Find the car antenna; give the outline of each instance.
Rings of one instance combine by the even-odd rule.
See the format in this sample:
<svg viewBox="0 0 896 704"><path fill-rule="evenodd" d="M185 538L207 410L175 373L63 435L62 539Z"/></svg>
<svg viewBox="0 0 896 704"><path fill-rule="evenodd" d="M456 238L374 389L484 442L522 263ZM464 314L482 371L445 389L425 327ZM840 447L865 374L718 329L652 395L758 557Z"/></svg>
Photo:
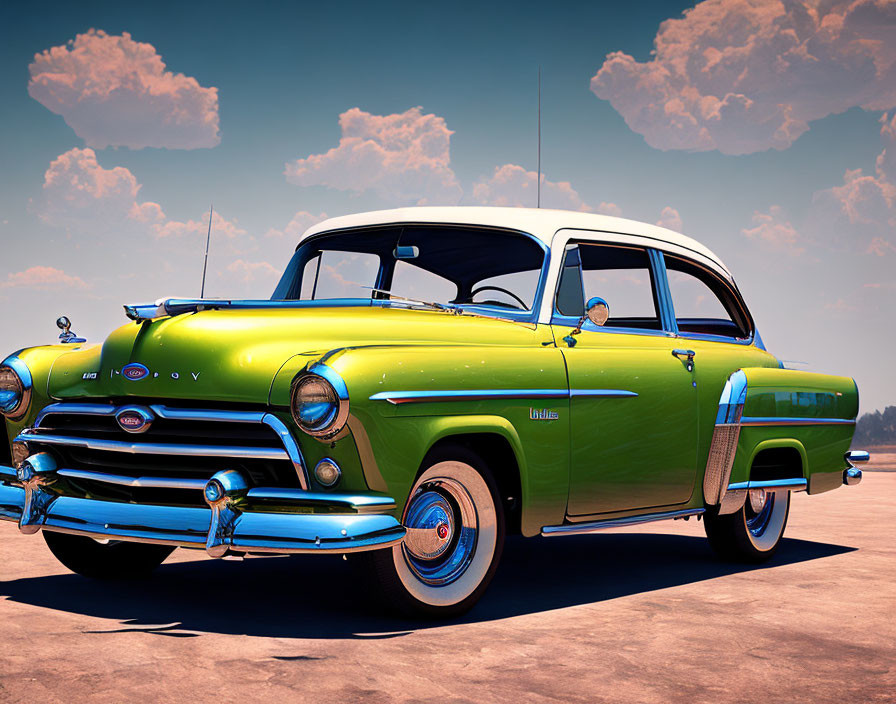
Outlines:
<svg viewBox="0 0 896 704"><path fill-rule="evenodd" d="M206 246L203 270L201 288L200 299L204 298L204 289L206 277L207 264L208 260L210 239L213 211L213 203L210 206L210 211Z"/></svg>
<svg viewBox="0 0 896 704"><path fill-rule="evenodd" d="M537 113L538 116L537 121L537 208L540 208L541 174L541 68L539 65L538 70L537 93L537 104L538 102Z"/></svg>

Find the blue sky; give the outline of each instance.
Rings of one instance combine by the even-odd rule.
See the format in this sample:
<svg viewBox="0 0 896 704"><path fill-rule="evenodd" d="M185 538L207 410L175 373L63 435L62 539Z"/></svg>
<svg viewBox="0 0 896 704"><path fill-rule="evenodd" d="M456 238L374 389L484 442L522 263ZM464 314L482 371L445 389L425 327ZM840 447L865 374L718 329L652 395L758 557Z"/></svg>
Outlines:
<svg viewBox="0 0 896 704"><path fill-rule="evenodd" d="M222 219L214 228L211 295L264 295L294 245L298 228L319 217L419 202L533 204L524 183L535 168L536 67L543 71L543 168L546 206L588 209L672 226L713 248L733 270L770 349L781 357L858 378L864 412L896 402L896 378L890 366L896 293L896 178L882 152L896 136L886 132L896 99L896 12L886 0L862 0L850 9L843 3L796 3L786 12L774 1L709 0L683 16L695 3L379 3L247 3L59 4L53 7L5 6L0 26L0 202L0 344L9 349L51 341L57 314L69 314L77 331L97 341L121 321L120 303L172 294L197 294L207 206L213 201ZM48 66L29 71L35 55L93 30L106 32L95 46L119 45L125 32L196 86L150 108L138 94L114 104L61 98L59 115L49 109L50 97L28 87ZM313 158L341 145L340 115L358 108L365 138L377 140L378 116L399 116L418 106L423 109L403 120L448 145L432 159L403 154L386 169L352 172L337 154L309 169ZM207 99L215 88L217 128L186 137L169 129L149 136L162 146L141 147L156 117L183 108L177 100ZM72 174L100 179L112 191L71 189ZM103 83L102 62L95 51L71 71L99 64L91 79ZM415 194L409 172L426 174L436 185ZM110 137L96 125L108 120L125 126ZM286 178L287 164L298 164L304 176ZM683 75L667 79L670 67L683 67ZM611 51L629 56L604 64ZM795 33L799 52L785 45ZM147 122L128 136L128 124ZM512 164L499 182L495 170ZM86 103L87 117L72 117ZM95 162L83 152L94 144Z"/></svg>

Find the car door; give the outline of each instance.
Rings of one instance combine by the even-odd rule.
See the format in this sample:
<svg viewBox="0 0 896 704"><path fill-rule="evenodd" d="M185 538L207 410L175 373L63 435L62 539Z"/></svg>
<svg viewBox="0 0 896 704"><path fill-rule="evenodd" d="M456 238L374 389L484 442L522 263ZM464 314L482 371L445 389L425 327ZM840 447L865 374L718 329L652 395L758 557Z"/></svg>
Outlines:
<svg viewBox="0 0 896 704"><path fill-rule="evenodd" d="M693 492L697 473L697 392L689 361L676 355L677 341L664 328L658 278L662 281L657 252L641 246L574 240L567 245L552 318L555 339L566 360L570 390L570 490L567 513L572 517L667 506L688 502ZM583 309L583 301L597 295L607 301L611 316L601 328L586 320L578 334L571 334Z"/></svg>
<svg viewBox="0 0 896 704"><path fill-rule="evenodd" d="M698 467L705 467L716 419L720 395L730 374L739 369L749 367L777 366L777 360L766 351L755 333L752 319L733 282L707 267L683 255L666 252L662 254L674 316L673 325L678 347L694 352L694 380L697 385L699 417Z"/></svg>

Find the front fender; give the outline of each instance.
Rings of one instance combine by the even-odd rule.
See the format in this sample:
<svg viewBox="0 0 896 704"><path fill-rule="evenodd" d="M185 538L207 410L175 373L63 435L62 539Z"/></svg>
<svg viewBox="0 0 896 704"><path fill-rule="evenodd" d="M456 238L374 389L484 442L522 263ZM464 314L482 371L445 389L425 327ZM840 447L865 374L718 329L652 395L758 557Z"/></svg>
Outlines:
<svg viewBox="0 0 896 704"><path fill-rule="evenodd" d="M295 357L280 370L271 393L271 404L288 403L288 385L294 376L313 362L325 363L342 376L348 390L350 410L348 427L359 454L368 486L389 493L401 507L405 503L426 454L435 443L455 435L494 434L506 439L515 454L520 473L523 533L529 535L537 534L542 526L562 522L567 503L569 483L569 398L535 401L528 398L486 398L394 404L383 398L383 392L414 391L540 389L568 389L565 366L556 347L408 345L404 346L375 346L334 351L321 356ZM533 418L532 408L547 405L556 412L556 419Z"/></svg>

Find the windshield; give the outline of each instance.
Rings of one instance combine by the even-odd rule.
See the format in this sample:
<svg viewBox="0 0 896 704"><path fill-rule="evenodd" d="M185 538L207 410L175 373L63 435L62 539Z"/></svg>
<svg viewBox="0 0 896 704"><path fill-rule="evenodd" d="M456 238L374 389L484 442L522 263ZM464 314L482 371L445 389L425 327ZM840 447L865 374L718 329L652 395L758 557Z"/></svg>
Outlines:
<svg viewBox="0 0 896 704"><path fill-rule="evenodd" d="M322 235L309 239L297 249L273 295L272 300L325 300L406 298L446 305L478 305L505 311L531 311L546 251L534 238L519 233L466 227L413 225L349 231Z"/></svg>

